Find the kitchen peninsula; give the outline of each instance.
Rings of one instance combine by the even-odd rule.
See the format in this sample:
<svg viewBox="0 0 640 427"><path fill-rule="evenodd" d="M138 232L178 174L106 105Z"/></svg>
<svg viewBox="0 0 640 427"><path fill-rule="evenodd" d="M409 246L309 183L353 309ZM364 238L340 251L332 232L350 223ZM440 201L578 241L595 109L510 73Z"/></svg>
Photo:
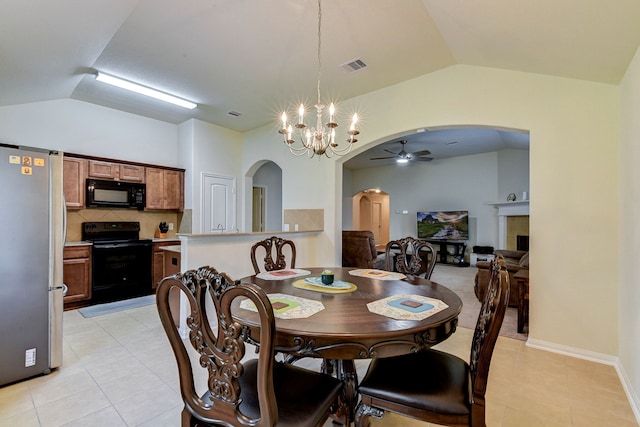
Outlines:
<svg viewBox="0 0 640 427"><path fill-rule="evenodd" d="M253 269L250 258L251 247L259 240L275 235L292 240L296 246L297 257L296 265L307 266L335 265L336 257L334 253L325 253L321 249L329 237L323 230L306 230L302 231L217 233L207 234L177 234L181 242L181 271L197 268L201 266L208 265L228 274L233 278L238 278L253 274Z"/></svg>

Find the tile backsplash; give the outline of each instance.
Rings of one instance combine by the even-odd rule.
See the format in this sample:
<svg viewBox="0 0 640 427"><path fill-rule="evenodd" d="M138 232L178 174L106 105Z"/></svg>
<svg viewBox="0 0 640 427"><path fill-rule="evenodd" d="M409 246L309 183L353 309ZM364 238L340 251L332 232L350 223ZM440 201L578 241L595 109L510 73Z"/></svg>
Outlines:
<svg viewBox="0 0 640 427"><path fill-rule="evenodd" d="M295 225L298 224L298 231L319 230L324 230L324 209L284 209L283 221L285 225L285 230L288 223L289 227L289 231L295 231Z"/></svg>
<svg viewBox="0 0 640 427"><path fill-rule="evenodd" d="M106 209L94 208L96 209L68 210L66 242L71 242L80 241L82 238L82 222L112 221L133 221L140 222L140 238L154 238L157 229L160 222L173 223L175 228L167 232L167 238L175 238L183 215L175 212L150 212L125 209Z"/></svg>

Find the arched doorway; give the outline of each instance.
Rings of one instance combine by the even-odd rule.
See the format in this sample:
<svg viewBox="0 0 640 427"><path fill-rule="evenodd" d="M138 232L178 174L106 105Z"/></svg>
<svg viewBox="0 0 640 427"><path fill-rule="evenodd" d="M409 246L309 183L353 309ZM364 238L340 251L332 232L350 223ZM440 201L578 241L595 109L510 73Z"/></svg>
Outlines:
<svg viewBox="0 0 640 427"><path fill-rule="evenodd" d="M270 231L277 232L282 230L282 217L283 213L282 192L282 169L275 163L271 161L263 161L255 165L249 172L246 177L249 183L248 189L250 196L250 204L251 208L247 220L247 225L246 229L252 232L261 232Z"/></svg>
<svg viewBox="0 0 640 427"><path fill-rule="evenodd" d="M368 189L355 194L352 199L353 207L353 216L352 221L354 229L363 230L370 230L374 233L375 239L377 244L386 244L389 240L389 224L390 220L389 209L389 195L378 189Z"/></svg>

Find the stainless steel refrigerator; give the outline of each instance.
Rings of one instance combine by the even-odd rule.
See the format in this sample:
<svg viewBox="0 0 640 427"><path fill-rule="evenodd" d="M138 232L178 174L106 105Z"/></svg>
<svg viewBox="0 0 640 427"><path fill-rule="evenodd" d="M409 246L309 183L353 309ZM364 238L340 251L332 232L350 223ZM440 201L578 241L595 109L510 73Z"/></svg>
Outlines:
<svg viewBox="0 0 640 427"><path fill-rule="evenodd" d="M0 386L45 373L62 365L63 274L62 265L66 220L62 186L63 154L54 151L0 144Z"/></svg>

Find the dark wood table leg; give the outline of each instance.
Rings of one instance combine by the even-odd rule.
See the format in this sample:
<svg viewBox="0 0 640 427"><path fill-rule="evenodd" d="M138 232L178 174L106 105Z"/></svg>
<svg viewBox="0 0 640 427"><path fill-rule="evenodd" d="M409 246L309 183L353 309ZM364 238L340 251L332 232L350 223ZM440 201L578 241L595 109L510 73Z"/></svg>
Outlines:
<svg viewBox="0 0 640 427"><path fill-rule="evenodd" d="M355 411L358 401L357 388L358 380L354 360L337 360L337 375L344 385L342 402L338 410L334 415L333 423L348 426L354 421Z"/></svg>

